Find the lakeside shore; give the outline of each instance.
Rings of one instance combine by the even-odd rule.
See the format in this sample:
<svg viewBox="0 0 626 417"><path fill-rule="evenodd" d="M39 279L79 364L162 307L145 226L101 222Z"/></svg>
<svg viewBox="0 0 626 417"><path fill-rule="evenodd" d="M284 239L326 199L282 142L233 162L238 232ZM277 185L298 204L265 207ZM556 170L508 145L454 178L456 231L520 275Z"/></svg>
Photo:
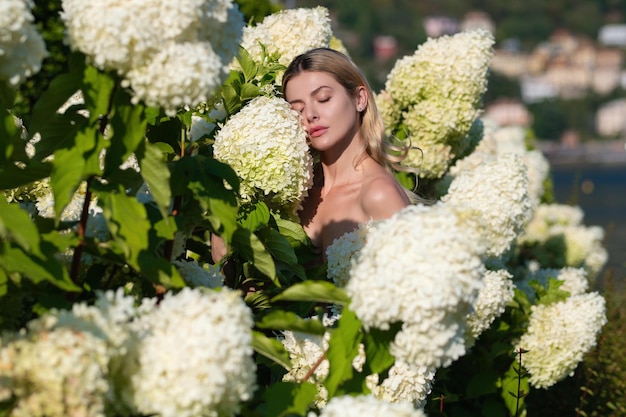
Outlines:
<svg viewBox="0 0 626 417"><path fill-rule="evenodd" d="M551 164L562 165L596 164L605 165L626 165L626 140L622 139L618 140L600 140L581 143L574 145L564 144L554 141L536 141L537 148L542 151Z"/></svg>

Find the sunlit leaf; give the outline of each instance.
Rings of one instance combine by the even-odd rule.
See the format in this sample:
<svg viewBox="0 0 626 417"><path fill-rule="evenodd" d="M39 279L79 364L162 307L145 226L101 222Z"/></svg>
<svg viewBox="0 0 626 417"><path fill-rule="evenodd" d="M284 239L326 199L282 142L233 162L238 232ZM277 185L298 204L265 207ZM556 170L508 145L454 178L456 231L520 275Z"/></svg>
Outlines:
<svg viewBox="0 0 626 417"><path fill-rule="evenodd" d="M268 337L262 333L257 331L252 331L253 340L252 341L252 346L255 351L271 360L277 364L288 370L291 369L291 361L288 353L281 342L276 339L273 339Z"/></svg>
<svg viewBox="0 0 626 417"><path fill-rule="evenodd" d="M295 284L287 288L278 295L273 298L272 301L302 301L328 303L345 304L349 302L349 297L343 289L337 287L332 283L324 281L307 281Z"/></svg>
<svg viewBox="0 0 626 417"><path fill-rule="evenodd" d="M319 320L309 319L304 319L292 312L282 311L278 310L267 314L260 320L255 323L256 328L271 330L288 330L321 335L325 333L325 327Z"/></svg>

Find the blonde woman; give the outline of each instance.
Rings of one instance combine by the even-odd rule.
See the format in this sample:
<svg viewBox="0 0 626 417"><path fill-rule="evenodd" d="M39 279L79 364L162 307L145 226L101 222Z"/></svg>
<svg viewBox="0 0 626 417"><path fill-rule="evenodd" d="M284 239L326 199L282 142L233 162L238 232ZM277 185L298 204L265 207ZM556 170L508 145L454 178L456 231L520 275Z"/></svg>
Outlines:
<svg viewBox="0 0 626 417"><path fill-rule="evenodd" d="M315 182L299 213L301 223L311 240L324 256L327 247L337 238L357 228L359 224L369 221L387 218L410 203L407 191L398 183L388 167L402 158L387 152L391 148L385 143L384 124L376 106L373 93L366 79L354 63L342 53L326 48L317 48L298 56L289 65L283 77L283 96L300 115L308 134L308 139L311 149L316 152L319 158L315 174Z"/></svg>

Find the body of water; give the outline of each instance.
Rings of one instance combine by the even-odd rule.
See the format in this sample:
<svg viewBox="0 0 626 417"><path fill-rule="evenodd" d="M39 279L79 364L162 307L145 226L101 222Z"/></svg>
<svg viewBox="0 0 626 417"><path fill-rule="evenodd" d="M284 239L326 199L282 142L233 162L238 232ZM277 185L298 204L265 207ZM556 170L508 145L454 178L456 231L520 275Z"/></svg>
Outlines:
<svg viewBox="0 0 626 417"><path fill-rule="evenodd" d="M551 163L555 197L558 203L580 206L584 213L584 224L590 226L595 225L603 227L605 232L605 247L609 253L609 258L604 273L611 273L621 288L626 288L626 165L622 164L613 165L585 163L579 164L565 164Z"/></svg>

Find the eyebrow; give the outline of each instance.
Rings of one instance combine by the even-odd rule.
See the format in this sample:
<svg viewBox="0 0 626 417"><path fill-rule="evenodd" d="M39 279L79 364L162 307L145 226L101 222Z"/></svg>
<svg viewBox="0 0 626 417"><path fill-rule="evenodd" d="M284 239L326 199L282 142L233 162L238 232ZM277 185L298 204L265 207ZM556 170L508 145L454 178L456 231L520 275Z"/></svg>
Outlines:
<svg viewBox="0 0 626 417"><path fill-rule="evenodd" d="M316 95L318 92L325 88L327 88L332 90L334 89L330 86L326 85L322 85L313 90L309 95L312 96ZM300 99L293 99L295 100L291 100L287 103L292 104L297 103L301 103L304 101Z"/></svg>

